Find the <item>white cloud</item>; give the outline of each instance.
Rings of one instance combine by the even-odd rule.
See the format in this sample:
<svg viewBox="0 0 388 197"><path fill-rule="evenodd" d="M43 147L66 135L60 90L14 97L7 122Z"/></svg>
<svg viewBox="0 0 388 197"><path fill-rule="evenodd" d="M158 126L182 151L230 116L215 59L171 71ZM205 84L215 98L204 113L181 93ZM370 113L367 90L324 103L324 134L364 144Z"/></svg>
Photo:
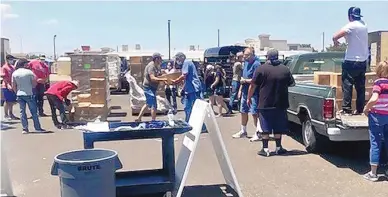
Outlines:
<svg viewBox="0 0 388 197"><path fill-rule="evenodd" d="M3 20L8 19L18 18L19 16L18 14L12 13L12 7L8 4L0 4L1 19Z"/></svg>
<svg viewBox="0 0 388 197"><path fill-rule="evenodd" d="M49 25L56 25L60 22L56 19L49 19L44 21L43 20L42 24Z"/></svg>

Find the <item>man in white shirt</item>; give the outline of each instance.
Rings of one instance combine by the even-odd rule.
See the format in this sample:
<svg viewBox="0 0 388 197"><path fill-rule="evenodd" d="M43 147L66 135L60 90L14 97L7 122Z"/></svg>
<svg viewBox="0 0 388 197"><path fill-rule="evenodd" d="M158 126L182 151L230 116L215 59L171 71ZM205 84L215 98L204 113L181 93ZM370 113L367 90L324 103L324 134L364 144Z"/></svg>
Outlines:
<svg viewBox="0 0 388 197"><path fill-rule="evenodd" d="M360 8L356 7L351 7L348 11L348 15L349 23L343 27L340 31L336 33L333 37L334 46L338 46L340 44L338 40L343 37L346 39L347 45L344 61L342 65L342 80L343 102L342 109L344 114L352 114L352 106L351 106L353 86L354 84L357 94L356 109L355 114L362 114L365 101L365 75L367 66L367 62L369 54L368 45L368 30L366 24L361 19L362 16Z"/></svg>

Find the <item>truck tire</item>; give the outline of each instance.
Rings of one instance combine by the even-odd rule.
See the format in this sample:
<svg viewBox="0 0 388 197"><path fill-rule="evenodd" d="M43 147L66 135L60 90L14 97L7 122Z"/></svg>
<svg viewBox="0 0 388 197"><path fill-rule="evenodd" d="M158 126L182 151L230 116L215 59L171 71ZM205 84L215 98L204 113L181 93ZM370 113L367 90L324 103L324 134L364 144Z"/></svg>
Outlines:
<svg viewBox="0 0 388 197"><path fill-rule="evenodd" d="M317 132L316 132L315 128L312 123L310 119L306 119L302 124L302 134L303 142L305 146L306 151L310 153L320 153L324 151L328 147L326 146L328 141L327 137L323 136Z"/></svg>

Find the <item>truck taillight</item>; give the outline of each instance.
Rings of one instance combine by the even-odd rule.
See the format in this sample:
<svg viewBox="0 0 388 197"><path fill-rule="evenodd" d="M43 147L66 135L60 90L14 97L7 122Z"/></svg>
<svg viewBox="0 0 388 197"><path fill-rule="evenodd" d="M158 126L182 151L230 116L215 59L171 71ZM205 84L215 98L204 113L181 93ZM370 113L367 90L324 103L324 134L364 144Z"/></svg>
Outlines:
<svg viewBox="0 0 388 197"><path fill-rule="evenodd" d="M323 105L323 118L326 119L333 119L334 117L334 99L325 99Z"/></svg>

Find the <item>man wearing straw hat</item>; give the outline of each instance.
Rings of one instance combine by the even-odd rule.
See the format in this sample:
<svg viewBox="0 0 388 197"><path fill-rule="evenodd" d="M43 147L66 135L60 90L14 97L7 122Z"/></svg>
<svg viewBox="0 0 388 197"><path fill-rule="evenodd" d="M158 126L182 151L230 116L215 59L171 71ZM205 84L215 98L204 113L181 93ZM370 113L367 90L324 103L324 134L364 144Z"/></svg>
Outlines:
<svg viewBox="0 0 388 197"><path fill-rule="evenodd" d="M71 103L69 99L67 99L67 97L71 91L77 89L79 82L77 81L62 81L54 84L45 92L48 101L50 105L52 120L55 126L59 129L63 129L68 128L68 120L65 113L65 105L69 106ZM57 118L56 109L58 109L59 110L62 123L59 123L59 122Z"/></svg>

